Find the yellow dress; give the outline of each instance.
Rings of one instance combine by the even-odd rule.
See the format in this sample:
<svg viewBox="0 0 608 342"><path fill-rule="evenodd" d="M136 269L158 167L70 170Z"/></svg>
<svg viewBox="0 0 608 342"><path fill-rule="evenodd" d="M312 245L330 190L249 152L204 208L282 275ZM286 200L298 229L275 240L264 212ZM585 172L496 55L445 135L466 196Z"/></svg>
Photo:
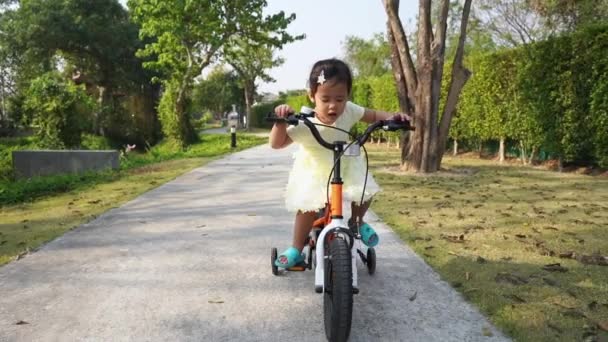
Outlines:
<svg viewBox="0 0 608 342"><path fill-rule="evenodd" d="M319 145L310 131L303 123L299 125L288 127L287 133L293 142L299 145L299 150L294 153L294 161L286 189L285 201L287 210L291 212L303 211L315 211L325 206L327 199L327 186L333 164L333 152ZM364 153L362 150L360 155L355 157L343 156L341 160L341 167L343 184L343 200L359 203L365 182L366 164ZM338 117L332 126L349 131L353 125L361 119L365 109L351 102L347 102L344 112ZM348 134L329 127L316 126L324 139L329 142L340 141L350 141ZM367 202L380 189L370 173L368 173L364 199ZM322 123L315 118L311 118L312 123Z"/></svg>

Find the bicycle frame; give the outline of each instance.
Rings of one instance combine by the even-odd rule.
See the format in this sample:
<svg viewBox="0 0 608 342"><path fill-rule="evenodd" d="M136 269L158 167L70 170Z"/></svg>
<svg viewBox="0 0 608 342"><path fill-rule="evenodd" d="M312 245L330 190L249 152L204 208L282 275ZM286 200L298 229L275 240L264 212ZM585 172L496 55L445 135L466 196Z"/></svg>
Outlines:
<svg viewBox="0 0 608 342"><path fill-rule="evenodd" d="M358 288L357 283L358 279L357 274L356 260L357 256L356 248L353 248L355 238L345 222L343 215L343 201L342 192L343 182L341 178L341 158L345 142L335 142L333 150L335 166L333 178L331 184L331 193L329 206L326 208L326 212L323 218L316 220L312 227L326 223L319 236L315 246L315 250L317 263L315 269L315 292L322 293L325 288L324 284L325 250L325 243L327 234L336 232L339 233L345 233L350 237L352 274L352 285L354 289ZM327 210L331 211L328 214Z"/></svg>

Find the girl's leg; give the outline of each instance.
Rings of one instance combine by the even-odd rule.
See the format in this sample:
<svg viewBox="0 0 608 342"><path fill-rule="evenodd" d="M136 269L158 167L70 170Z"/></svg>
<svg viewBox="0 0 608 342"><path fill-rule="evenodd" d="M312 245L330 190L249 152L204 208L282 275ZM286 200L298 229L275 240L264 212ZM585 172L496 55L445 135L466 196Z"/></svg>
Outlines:
<svg viewBox="0 0 608 342"><path fill-rule="evenodd" d="M313 223L316 218L316 212L312 211L307 212L303 212L299 211L296 215L295 222L293 240L293 246L300 251L303 249L306 239L312 228Z"/></svg>

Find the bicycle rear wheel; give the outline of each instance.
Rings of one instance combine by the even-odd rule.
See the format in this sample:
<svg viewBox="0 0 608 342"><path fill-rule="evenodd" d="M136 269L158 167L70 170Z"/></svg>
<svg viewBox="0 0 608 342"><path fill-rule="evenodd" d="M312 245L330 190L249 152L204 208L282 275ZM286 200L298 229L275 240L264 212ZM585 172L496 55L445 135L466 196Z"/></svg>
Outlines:
<svg viewBox="0 0 608 342"><path fill-rule="evenodd" d="M326 336L329 341L347 341L351 330L353 299L352 274L352 266L350 249L347 241L341 238L337 237L329 242L328 257L325 262L325 280L324 303L324 319Z"/></svg>

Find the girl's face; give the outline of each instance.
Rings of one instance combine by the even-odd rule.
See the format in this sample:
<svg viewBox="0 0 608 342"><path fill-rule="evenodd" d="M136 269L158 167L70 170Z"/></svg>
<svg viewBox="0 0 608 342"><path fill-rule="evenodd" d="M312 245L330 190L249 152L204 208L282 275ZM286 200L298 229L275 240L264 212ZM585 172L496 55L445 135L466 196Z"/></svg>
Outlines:
<svg viewBox="0 0 608 342"><path fill-rule="evenodd" d="M310 96L310 100L315 104L315 110L317 117L322 123L332 125L339 116L343 113L348 97L348 93L347 84L340 82L335 82L329 80L324 83L319 85L314 96Z"/></svg>

